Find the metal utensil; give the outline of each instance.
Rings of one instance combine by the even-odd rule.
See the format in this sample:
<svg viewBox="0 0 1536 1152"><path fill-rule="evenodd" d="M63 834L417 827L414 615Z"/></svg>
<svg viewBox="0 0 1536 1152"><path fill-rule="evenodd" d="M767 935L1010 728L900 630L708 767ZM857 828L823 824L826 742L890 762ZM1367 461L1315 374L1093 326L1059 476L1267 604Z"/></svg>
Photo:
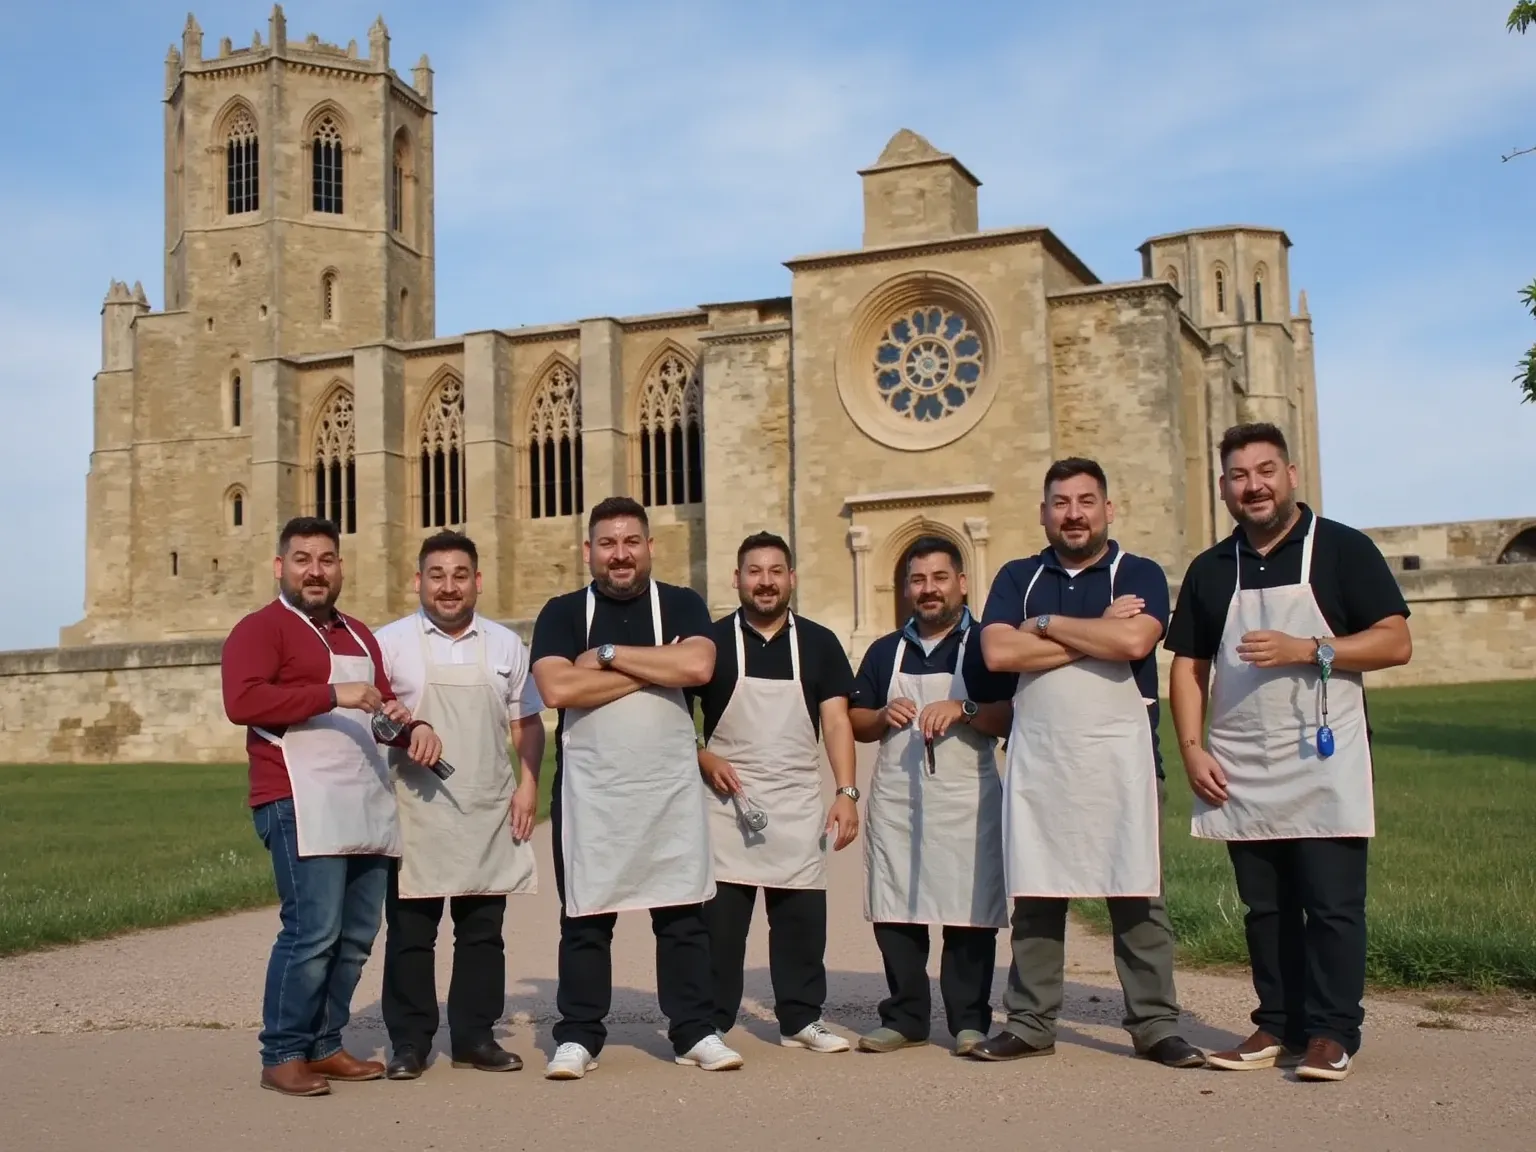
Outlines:
<svg viewBox="0 0 1536 1152"><path fill-rule="evenodd" d="M380 712L372 714L371 725L372 733L379 742L387 745L392 743L406 730L404 725ZM445 760L440 758L435 764L430 766L430 770L441 780L446 781L453 773L455 769Z"/></svg>

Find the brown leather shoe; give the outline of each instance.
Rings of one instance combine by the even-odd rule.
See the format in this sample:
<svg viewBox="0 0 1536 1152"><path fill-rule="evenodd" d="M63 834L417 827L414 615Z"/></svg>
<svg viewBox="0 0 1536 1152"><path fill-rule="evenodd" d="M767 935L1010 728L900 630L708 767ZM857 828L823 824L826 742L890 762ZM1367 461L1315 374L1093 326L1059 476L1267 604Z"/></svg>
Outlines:
<svg viewBox="0 0 1536 1152"><path fill-rule="evenodd" d="M1295 1070L1298 1079L1320 1081L1337 1081L1345 1079L1350 1074L1352 1059L1341 1044L1334 1040L1315 1036L1309 1041L1304 1059Z"/></svg>
<svg viewBox="0 0 1536 1152"><path fill-rule="evenodd" d="M1226 1051L1209 1053L1206 1057L1207 1064L1218 1069L1242 1071L1294 1066L1300 1063L1303 1054L1300 1049L1288 1047L1272 1035L1261 1029L1256 1031L1236 1048Z"/></svg>
<svg viewBox="0 0 1536 1152"><path fill-rule="evenodd" d="M273 1066L263 1067L259 1084L262 1088L293 1096L317 1096L329 1094L331 1090L325 1078L311 1071L306 1061L297 1059Z"/></svg>
<svg viewBox="0 0 1536 1152"><path fill-rule="evenodd" d="M343 1050L321 1061L310 1061L307 1066L309 1070L325 1079L350 1082L368 1081L382 1078L385 1073L385 1064L373 1061L362 1061Z"/></svg>

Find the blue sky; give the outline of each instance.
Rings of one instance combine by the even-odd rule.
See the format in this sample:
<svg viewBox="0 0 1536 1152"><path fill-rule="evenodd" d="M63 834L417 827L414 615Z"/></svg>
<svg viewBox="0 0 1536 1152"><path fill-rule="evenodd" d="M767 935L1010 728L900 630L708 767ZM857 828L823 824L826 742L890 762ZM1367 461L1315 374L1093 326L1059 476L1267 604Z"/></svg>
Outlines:
<svg viewBox="0 0 1536 1152"><path fill-rule="evenodd" d="M1516 294L1536 273L1532 217L1536 156L1501 164L1501 153L1536 142L1536 39L1504 32L1510 0L1290 0L1284 5L1106 0L1098 3L866 0L745 4L735 1L397 3L383 10L401 75L426 51L436 72L438 332L641 312L788 292L787 257L857 245L862 224L858 168L872 162L894 130L908 126L961 159L981 178L981 226L1049 225L1105 280L1138 276L1137 244L1150 234L1237 221L1285 228L1292 239L1292 291L1306 288L1315 322L1326 511L1361 526L1536 514L1536 406L1522 405L1509 377L1536 330ZM138 280L161 307L163 59L186 19L188 0L113 5L62 0L11 10L0 50L0 92L12 114L0 203L0 392L10 445L0 457L1 520L14 557L0 577L0 648L50 645L83 608L84 485L92 437L92 374L99 366L99 306L111 278ZM381 0L287 3L289 34L362 45ZM200 3L206 53L267 28L268 3Z"/></svg>

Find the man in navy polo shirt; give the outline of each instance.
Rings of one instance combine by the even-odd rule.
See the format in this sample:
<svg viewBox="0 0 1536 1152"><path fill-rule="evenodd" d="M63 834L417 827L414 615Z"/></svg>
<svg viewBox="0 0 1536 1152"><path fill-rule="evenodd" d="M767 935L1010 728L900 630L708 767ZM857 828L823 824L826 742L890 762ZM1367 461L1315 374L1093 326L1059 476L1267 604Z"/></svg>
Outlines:
<svg viewBox="0 0 1536 1152"><path fill-rule="evenodd" d="M1070 898L1104 898L1110 910L1116 966L1125 999L1124 1025L1139 1056L1173 1067L1203 1066L1204 1055L1178 1035L1179 1010L1173 976L1174 940L1163 899L1159 843L1162 768L1157 750L1158 695L1155 650L1169 619L1168 579L1157 562L1125 553L1108 535L1113 513L1103 469L1093 460L1071 458L1054 463L1046 473L1040 519L1050 546L1037 555L1007 563L994 582L983 614L981 647L989 670L1019 676L1008 748L1004 808L1006 880L1013 903L1009 984L1002 1000L1009 1017L1003 1031L971 1050L975 1058L999 1061L1052 1053L1063 995L1065 926Z"/></svg>

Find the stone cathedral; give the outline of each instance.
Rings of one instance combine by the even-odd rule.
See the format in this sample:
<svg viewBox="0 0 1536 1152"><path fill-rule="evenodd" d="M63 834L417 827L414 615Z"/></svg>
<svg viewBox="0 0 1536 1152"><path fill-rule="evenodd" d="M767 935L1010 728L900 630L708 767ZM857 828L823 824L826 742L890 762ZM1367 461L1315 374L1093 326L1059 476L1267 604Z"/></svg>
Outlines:
<svg viewBox="0 0 1536 1152"><path fill-rule="evenodd" d="M800 609L838 631L855 655L899 620L901 554L919 533L946 535L962 548L978 608L997 565L1044 546L1037 516L1043 470L1054 457L1093 455L1108 469L1119 541L1162 562L1176 581L1189 558L1231 528L1215 491L1215 442L1238 419L1270 419L1288 431L1308 501L1321 506L1311 324L1302 295L1293 312L1284 231L1247 225L1201 228L1146 239L1133 278L1104 283L1047 227L978 228L978 177L916 133L900 130L862 170L864 230L845 250L793 257L788 297L686 305L675 311L441 336L435 320L433 74L425 56L401 78L382 19L368 30L365 49L289 38L281 8L273 8L266 38L209 52L194 18L165 60L164 308L155 311L141 288L114 282L105 301L89 482L86 614L61 634L65 646L221 638L237 618L274 595L270 566L280 524L295 514L321 514L340 526L348 575L343 607L376 625L414 608L411 578L420 539L442 525L466 530L481 548L484 614L513 623L530 621L549 596L581 585L585 510L607 494L630 494L650 507L659 579L693 585L719 615L736 605L730 576L741 537L764 528L786 535L796 552Z"/></svg>

